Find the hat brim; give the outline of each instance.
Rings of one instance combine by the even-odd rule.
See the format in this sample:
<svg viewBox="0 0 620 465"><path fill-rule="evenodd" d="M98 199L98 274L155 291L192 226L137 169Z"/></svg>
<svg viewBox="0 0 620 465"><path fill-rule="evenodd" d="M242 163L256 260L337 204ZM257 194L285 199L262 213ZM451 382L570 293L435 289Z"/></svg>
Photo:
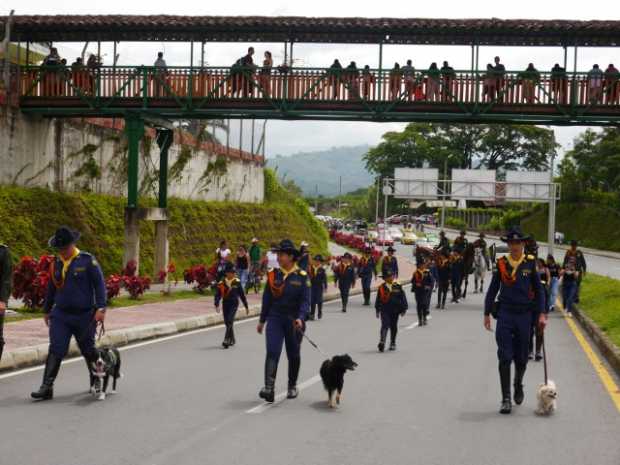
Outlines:
<svg viewBox="0 0 620 465"><path fill-rule="evenodd" d="M505 236L501 236L500 239L501 241L506 243L513 242L523 242L531 238L529 237L531 236L520 236L516 238L512 237Z"/></svg>
<svg viewBox="0 0 620 465"><path fill-rule="evenodd" d="M63 244L56 241L56 237L55 235L50 237L48 241L48 246L55 249L59 249L67 247L74 244L80 239L81 235L81 233L76 231L73 231L71 240L68 242Z"/></svg>
<svg viewBox="0 0 620 465"><path fill-rule="evenodd" d="M275 252L280 253L285 253L293 256L297 258L302 254L297 250L298 249L285 247L285 248L278 247L274 249Z"/></svg>

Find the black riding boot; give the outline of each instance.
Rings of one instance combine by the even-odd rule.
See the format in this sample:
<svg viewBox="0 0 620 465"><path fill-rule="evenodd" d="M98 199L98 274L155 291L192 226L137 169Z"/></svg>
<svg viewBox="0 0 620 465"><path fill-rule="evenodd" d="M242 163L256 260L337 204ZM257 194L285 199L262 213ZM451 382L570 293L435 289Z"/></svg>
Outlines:
<svg viewBox="0 0 620 465"><path fill-rule="evenodd" d="M320 319L322 318L322 309L323 305L322 303L318 303L317 306L318 316L317 314L319 320Z"/></svg>
<svg viewBox="0 0 620 465"><path fill-rule="evenodd" d="M501 363L500 361L499 368L500 381L502 396L502 400L500 410L500 414L510 414L512 407L511 402L510 381L511 373L510 375L511 367L510 363Z"/></svg>
<svg viewBox="0 0 620 465"><path fill-rule="evenodd" d="M370 288L365 288L363 289L364 299L364 306L369 306L370 304L370 297L371 291L370 293Z"/></svg>
<svg viewBox="0 0 620 465"><path fill-rule="evenodd" d="M343 296L341 297L342 303L342 312L346 312L347 310L348 296Z"/></svg>
<svg viewBox="0 0 620 465"><path fill-rule="evenodd" d="M301 360L300 357L296 357L289 360L288 371L288 385L287 398L292 399L298 397L297 383L300 367Z"/></svg>
<svg viewBox="0 0 620 465"><path fill-rule="evenodd" d="M230 328L229 324L226 324L226 329L224 339L222 343L223 348L227 349L231 344L230 343Z"/></svg>
<svg viewBox="0 0 620 465"><path fill-rule="evenodd" d="M274 359L267 358L265 362L265 385L263 389L259 392L259 397L270 403L274 402L274 396L275 398L274 390L276 378L277 370L277 363Z"/></svg>
<svg viewBox="0 0 620 465"><path fill-rule="evenodd" d="M312 303L310 312L309 317L308 319L311 320L311 321L315 319L316 304L313 304Z"/></svg>
<svg viewBox="0 0 620 465"><path fill-rule="evenodd" d="M395 328L391 328L390 331L390 345L389 350L392 351L396 350L396 341L397 331Z"/></svg>
<svg viewBox="0 0 620 465"><path fill-rule="evenodd" d="M380 341L378 345L378 350L381 352L383 352L385 348L385 344L387 336L387 328L382 328L380 332Z"/></svg>
<svg viewBox="0 0 620 465"><path fill-rule="evenodd" d="M31 398L39 400L48 400L53 398L53 385L59 371L62 359L50 352L47 358L43 376L43 380L39 390L31 393Z"/></svg>
<svg viewBox="0 0 620 465"><path fill-rule="evenodd" d="M524 399L523 380L524 374L526 370L526 365L515 365L514 391L514 400L517 405L521 405Z"/></svg>
<svg viewBox="0 0 620 465"><path fill-rule="evenodd" d="M236 340L234 332L234 328L232 324L231 323L230 332L230 345L234 346L236 344Z"/></svg>
<svg viewBox="0 0 620 465"><path fill-rule="evenodd" d="M424 324L424 320L423 311L419 309L417 310L418 320L418 326L423 326Z"/></svg>

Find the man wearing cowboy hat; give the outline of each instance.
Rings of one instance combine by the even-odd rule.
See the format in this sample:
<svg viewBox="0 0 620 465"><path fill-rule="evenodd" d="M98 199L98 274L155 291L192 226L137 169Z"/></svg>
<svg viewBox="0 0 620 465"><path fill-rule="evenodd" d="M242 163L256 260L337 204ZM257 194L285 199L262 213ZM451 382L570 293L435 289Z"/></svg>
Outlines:
<svg viewBox="0 0 620 465"><path fill-rule="evenodd" d="M297 263L299 268L307 272L309 268L310 264L310 256L308 248L309 247L309 243L303 240L300 245L300 256Z"/></svg>
<svg viewBox="0 0 620 465"><path fill-rule="evenodd" d="M91 364L96 360L95 341L96 325L105 320L106 294L106 287L101 267L91 254L80 251L75 244L80 237L79 233L63 226L48 241L49 246L58 251L58 256L53 261L50 268L50 277L43 309L45 313L44 320L49 327L50 344L41 387L30 395L33 399L46 400L53 398L53 385L62 361L68 350L71 337L75 337L79 348L86 361L91 378L92 374Z"/></svg>
<svg viewBox="0 0 620 465"><path fill-rule="evenodd" d="M328 287L328 283L326 271L323 265L323 257L317 254L314 258L312 263L309 268L309 274L311 285L311 308L309 317L310 321L315 319L315 314L318 310L318 319L322 319L323 296Z"/></svg>
<svg viewBox="0 0 620 465"><path fill-rule="evenodd" d="M288 370L288 387L287 398L296 398L298 394L297 387L297 382L301 361L300 350L306 318L308 314L310 305L310 284L307 274L304 270L300 270L296 263L300 254L291 241L285 238L276 249L278 256L279 268L271 270L268 274L266 287L263 294L262 305L257 332L262 335L266 323L266 343L267 349L265 365L265 384L258 396L268 402L274 402L274 390L278 364L282 349L282 345L285 344L289 363Z"/></svg>
<svg viewBox="0 0 620 465"><path fill-rule="evenodd" d="M11 291L11 286L12 270L11 259L9 249L6 245L0 244L0 359L1 361L4 344L5 344L3 336L4 315L7 307Z"/></svg>
<svg viewBox="0 0 620 465"><path fill-rule="evenodd" d="M433 249L441 251L445 250L449 250L450 246L448 238L446 236L445 231L441 230L439 234L440 240L439 244Z"/></svg>
<svg viewBox="0 0 620 465"><path fill-rule="evenodd" d="M484 232L480 232L479 237L473 244L474 249L481 249L485 262L487 270L488 269L490 269L490 262L487 244L485 238L486 237Z"/></svg>
<svg viewBox="0 0 620 465"><path fill-rule="evenodd" d="M582 279L587 270L587 266L585 258L581 250L578 250L578 244L577 240L570 240L570 249L565 253L562 268L572 267L577 272L576 289L574 302L579 303L579 293Z"/></svg>
<svg viewBox="0 0 620 465"><path fill-rule="evenodd" d="M363 292L364 301L363 305L368 306L370 305L372 278L377 276L376 267L376 263L374 258L372 255L372 247L365 247L363 256L360 260L358 266L358 277L360 278Z"/></svg>
<svg viewBox="0 0 620 465"><path fill-rule="evenodd" d="M454 240L453 247L452 249L462 255L467 247L468 241L466 237L466 232L465 230L461 230L459 236Z"/></svg>
<svg viewBox="0 0 620 465"><path fill-rule="evenodd" d="M342 313L347 311L348 300L350 291L355 285L356 277L354 268L352 262L352 256L349 252L345 252L339 264L334 268L334 278L336 286L339 288L342 304Z"/></svg>
<svg viewBox="0 0 620 465"><path fill-rule="evenodd" d="M515 366L514 389L514 401L518 406L524 401L523 380L528 360L529 343L533 314L538 312L540 315L538 323L540 330L544 330L546 323L545 295L536 266L535 256L524 254L524 243L528 238L517 228L511 228L501 240L508 243L510 254L497 259L497 266L485 298L484 327L491 332L491 313L497 320L495 334L498 347L499 370L502 398L500 413L509 414L512 408L511 399L511 365L514 360Z"/></svg>
<svg viewBox="0 0 620 465"><path fill-rule="evenodd" d="M394 281L394 276L391 270L386 270L382 277L386 281L379 287L375 302L376 317L381 319L380 340L378 344L378 351L384 352L388 329L390 332L390 351L396 350L396 340L399 316L403 315L407 312L408 304L407 299L404 291L398 282Z"/></svg>
<svg viewBox="0 0 620 465"><path fill-rule="evenodd" d="M261 255L261 249L258 243L258 238L254 237L251 242L252 244L249 249L249 253L251 265L251 269L256 273L260 269Z"/></svg>
<svg viewBox="0 0 620 465"><path fill-rule="evenodd" d="M387 256L384 257L382 261L382 274L385 275L387 271L391 271L394 278L398 278L398 264L397 259L394 255L395 249L390 245L387 250Z"/></svg>

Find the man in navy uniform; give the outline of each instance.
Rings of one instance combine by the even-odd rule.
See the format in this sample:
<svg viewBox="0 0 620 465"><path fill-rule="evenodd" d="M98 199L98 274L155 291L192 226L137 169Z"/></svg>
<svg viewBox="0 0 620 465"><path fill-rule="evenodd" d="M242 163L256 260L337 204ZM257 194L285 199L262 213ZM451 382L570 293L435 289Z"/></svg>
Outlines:
<svg viewBox="0 0 620 465"><path fill-rule="evenodd" d="M371 291L371 286L373 277L376 277L376 264L375 260L372 256L372 248L367 247L362 258L360 259L358 267L358 276L361 280L364 301L363 305L368 306L370 305Z"/></svg>
<svg viewBox="0 0 620 465"><path fill-rule="evenodd" d="M236 277L234 264L227 262L224 266L224 277L217 285L214 300L214 304L216 308L216 312L220 312L220 302L222 303L224 320L226 329L224 339L222 346L226 349L231 346L235 345L236 341L233 327L237 310L239 305L239 300L243 303L246 310L246 314L249 313L249 309L246 297L240 280Z"/></svg>
<svg viewBox="0 0 620 465"><path fill-rule="evenodd" d="M302 241L300 245L300 256L297 262L299 268L307 272L309 268L310 264L310 260L309 245L306 241Z"/></svg>
<svg viewBox="0 0 620 465"><path fill-rule="evenodd" d="M350 253L346 252L343 256L340 263L335 267L334 273L335 285L339 288L342 304L342 312L346 312L348 303L349 293L351 289L355 286L356 277L354 268L352 264L352 257Z"/></svg>
<svg viewBox="0 0 620 465"><path fill-rule="evenodd" d="M380 340L378 346L380 352L384 352L388 329L390 332L390 350L396 350L396 340L399 316L403 315L407 312L408 305L405 293L399 283L395 281L393 273L388 269L382 277L386 281L379 287L375 302L376 317L381 319Z"/></svg>
<svg viewBox="0 0 620 465"><path fill-rule="evenodd" d="M440 308L445 310L445 305L448 292L450 286L451 274L451 270L450 253L448 248L443 248L437 257L436 261L437 265L438 297L436 309Z"/></svg>
<svg viewBox="0 0 620 465"><path fill-rule="evenodd" d="M587 266L583 252L577 249L578 243L576 240L571 240L570 244L570 248L566 253L564 258L562 268L572 267L578 273L576 293L574 302L579 302L579 293L582 279L586 272Z"/></svg>
<svg viewBox="0 0 620 465"><path fill-rule="evenodd" d="M418 262L411 281L412 286L411 290L415 295L419 326L423 326L427 325L427 320L432 292L434 285L434 279L429 269L430 257L428 257Z"/></svg>
<svg viewBox="0 0 620 465"><path fill-rule="evenodd" d="M4 317L11 291L11 286L12 270L11 259L9 249L6 245L0 244L0 361L1 359L5 342L3 336Z"/></svg>
<svg viewBox="0 0 620 465"><path fill-rule="evenodd" d="M314 263L312 263L309 269L309 273L311 284L311 307L309 320L315 320L315 314L317 314L318 320L322 318L323 295L327 289L328 283L326 270L323 266L323 257L317 254L314 258Z"/></svg>
<svg viewBox="0 0 620 465"><path fill-rule="evenodd" d="M485 239L485 233L480 231L479 237L473 244L474 249L481 249L482 254L485 261L486 267L487 269L491 269L488 248L487 243Z"/></svg>
<svg viewBox="0 0 620 465"><path fill-rule="evenodd" d="M452 303L459 303L461 296L461 288L463 280L464 272L464 262L463 257L457 250L453 250L450 255L449 264L450 262L450 277L452 292Z"/></svg>
<svg viewBox="0 0 620 465"><path fill-rule="evenodd" d="M527 239L518 228L512 228L501 240L508 243L510 254L498 259L491 283L486 295L484 314L484 327L491 332L491 313L498 319L495 334L498 347L499 370L502 398L500 413L508 415L512 411L510 383L511 379L511 363L515 362L514 393L514 401L518 406L524 401L523 380L528 360L529 343L533 314L537 312L540 314L538 324L541 331L546 327L547 316L545 310L545 294L537 270L534 256L524 254L524 243Z"/></svg>
<svg viewBox="0 0 620 465"><path fill-rule="evenodd" d="M391 271L395 279L398 277L398 264L397 259L394 255L395 249L390 245L387 250L387 256L384 257L382 261L382 274L385 275L387 271Z"/></svg>
<svg viewBox="0 0 620 465"><path fill-rule="evenodd" d="M298 268L296 261L300 254L291 241L285 238L276 249L278 256L279 268L270 271L267 276L267 284L263 293L262 306L257 332L262 335L266 323L266 337L265 385L258 395L267 402L273 402L275 397L274 390L278 364L284 342L289 362L288 371L288 398L296 398L298 394L297 383L301 361L300 350L306 318L308 314L310 305L310 283L306 272Z"/></svg>
<svg viewBox="0 0 620 465"><path fill-rule="evenodd" d="M48 240L48 245L58 251L58 255L52 263L50 270L50 278L44 303L45 323L49 326L50 344L41 387L30 395L33 399L46 400L53 398L53 385L62 361L68 350L71 337L75 337L79 348L86 361L92 379L91 364L96 360L95 339L96 326L105 320L106 294L105 282L101 268L94 256L78 249L75 244L80 237L79 233L63 226Z"/></svg>

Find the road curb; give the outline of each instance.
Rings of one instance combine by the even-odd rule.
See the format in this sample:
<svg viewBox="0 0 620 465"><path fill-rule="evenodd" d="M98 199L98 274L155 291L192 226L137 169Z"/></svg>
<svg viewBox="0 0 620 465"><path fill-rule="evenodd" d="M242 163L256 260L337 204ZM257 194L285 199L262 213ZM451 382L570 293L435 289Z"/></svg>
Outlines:
<svg viewBox="0 0 620 465"><path fill-rule="evenodd" d="M589 316L579 309L579 307L573 304L573 314L582 327L588 334L607 361L614 370L619 377L620 375L620 350Z"/></svg>
<svg viewBox="0 0 620 465"><path fill-rule="evenodd" d="M100 346L111 345L120 347L134 343L160 338L172 335L219 325L223 323L223 313L216 313L197 316L171 321L141 325L107 332L96 345ZM0 373L29 367L44 364L48 353L48 343L34 346L19 348L5 353L0 361ZM242 308L237 314L236 321L252 318L260 315L260 305L255 305L250 307L248 315ZM73 357L80 356L79 348L73 339L66 357ZM324 302L334 301L340 298L338 294L334 294L325 297ZM356 296L363 292L359 289L351 291L350 296ZM379 286L373 286L371 290L376 291Z"/></svg>

